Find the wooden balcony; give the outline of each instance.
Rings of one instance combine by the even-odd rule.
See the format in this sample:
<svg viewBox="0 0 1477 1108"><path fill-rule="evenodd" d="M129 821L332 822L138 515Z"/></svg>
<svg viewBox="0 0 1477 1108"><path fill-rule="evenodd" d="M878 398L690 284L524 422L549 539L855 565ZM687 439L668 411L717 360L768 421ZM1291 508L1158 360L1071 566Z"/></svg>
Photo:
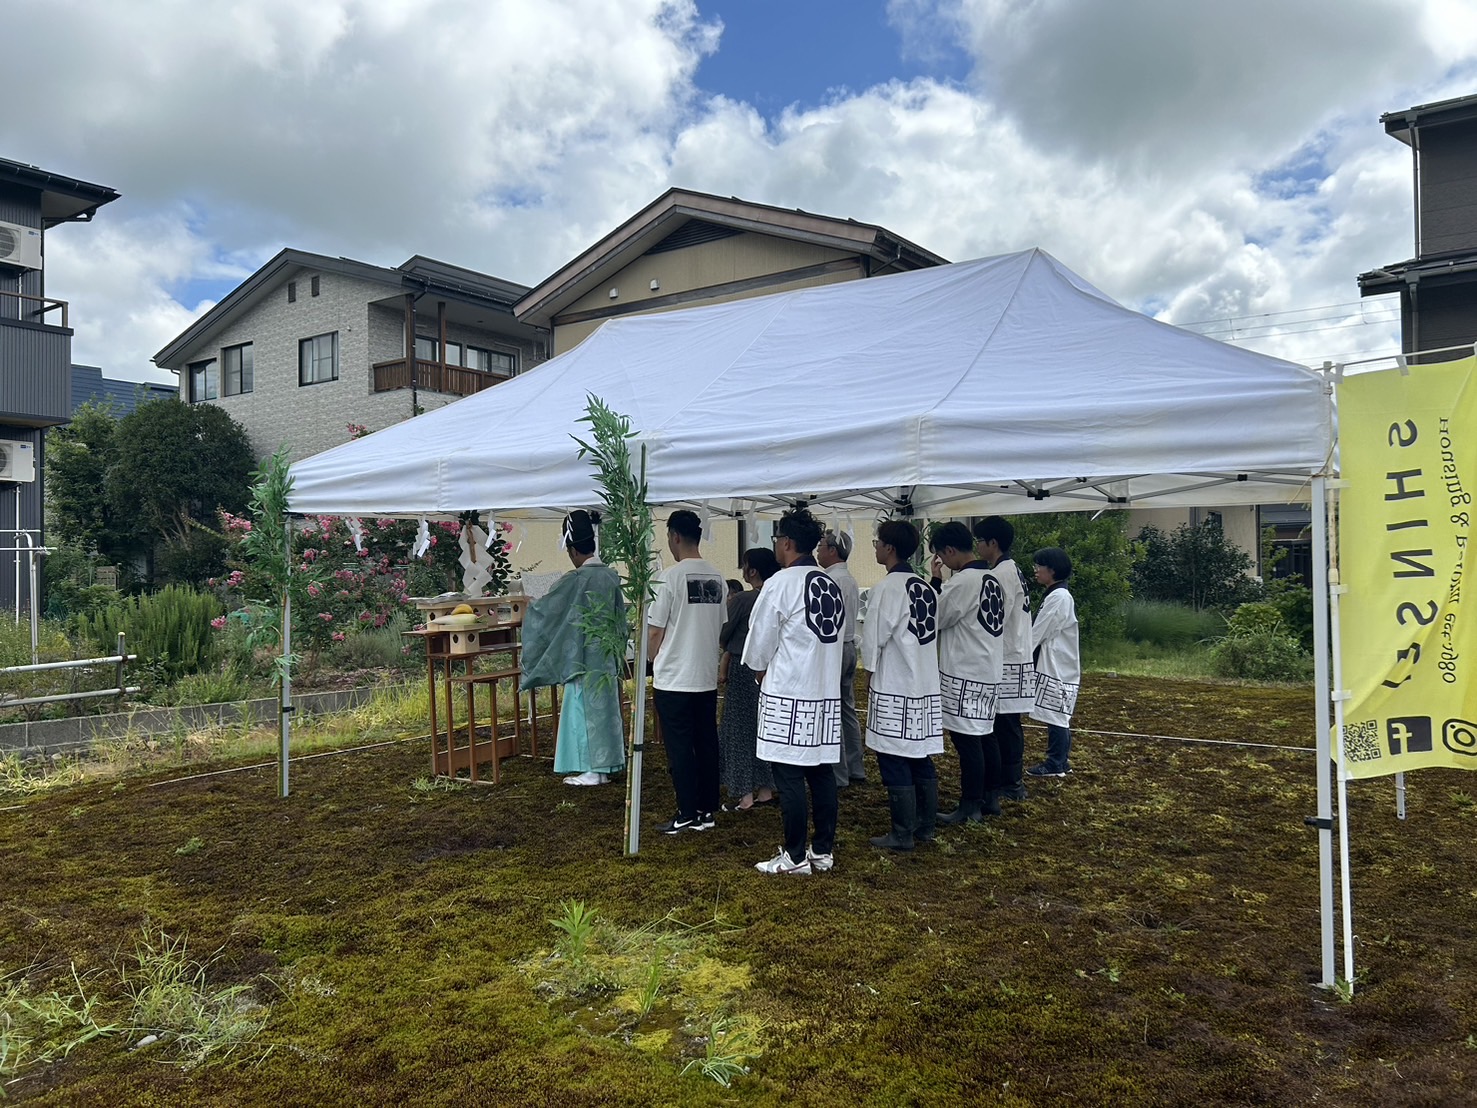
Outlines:
<svg viewBox="0 0 1477 1108"><path fill-rule="evenodd" d="M457 366L444 365L439 362L417 359L415 365L417 390L441 393L465 397L509 379L505 376ZM373 392L380 392L411 388L412 381L408 361L403 358L373 364Z"/></svg>

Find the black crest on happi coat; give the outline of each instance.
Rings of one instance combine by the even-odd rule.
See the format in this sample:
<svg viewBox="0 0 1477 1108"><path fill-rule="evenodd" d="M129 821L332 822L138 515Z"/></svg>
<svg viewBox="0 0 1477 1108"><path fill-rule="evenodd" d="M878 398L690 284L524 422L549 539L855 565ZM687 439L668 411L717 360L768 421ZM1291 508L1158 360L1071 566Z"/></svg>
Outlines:
<svg viewBox="0 0 1477 1108"><path fill-rule="evenodd" d="M993 637L999 637L1003 632L1005 620L1005 596L1003 588L996 577L992 574L986 573L982 585L977 618L981 626Z"/></svg>
<svg viewBox="0 0 1477 1108"><path fill-rule="evenodd" d="M913 577L905 584L909 610L908 630L922 646L934 641L937 636L937 596L931 586L918 577Z"/></svg>
<svg viewBox="0 0 1477 1108"><path fill-rule="evenodd" d="M844 601L839 587L829 575L819 569L807 573L805 584L805 608L807 625L822 643L831 643L839 640L846 616Z"/></svg>

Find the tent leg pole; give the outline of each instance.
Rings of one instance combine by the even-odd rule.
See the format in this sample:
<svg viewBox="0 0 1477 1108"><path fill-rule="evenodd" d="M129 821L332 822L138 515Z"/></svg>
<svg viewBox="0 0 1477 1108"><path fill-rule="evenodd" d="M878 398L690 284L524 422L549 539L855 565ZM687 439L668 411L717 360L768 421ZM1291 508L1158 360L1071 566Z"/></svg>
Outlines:
<svg viewBox="0 0 1477 1108"><path fill-rule="evenodd" d="M1397 818L1403 821L1407 817L1406 802L1406 792L1405 775L1403 771L1395 774L1396 796L1396 808Z"/></svg>
<svg viewBox="0 0 1477 1108"><path fill-rule="evenodd" d="M1312 535L1313 543L1314 642L1316 699L1315 712L1317 776L1317 829L1319 844L1319 876L1321 943L1321 985L1332 988L1336 975L1332 817L1332 763L1330 747L1331 708L1329 658L1329 626L1328 537L1324 477L1316 477L1313 482Z"/></svg>

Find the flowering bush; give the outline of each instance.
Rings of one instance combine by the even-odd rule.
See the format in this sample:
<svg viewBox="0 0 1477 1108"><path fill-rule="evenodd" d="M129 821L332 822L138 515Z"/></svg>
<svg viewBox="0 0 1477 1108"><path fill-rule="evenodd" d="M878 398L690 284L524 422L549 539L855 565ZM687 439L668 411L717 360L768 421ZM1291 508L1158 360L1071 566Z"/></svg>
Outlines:
<svg viewBox="0 0 1477 1108"><path fill-rule="evenodd" d="M431 595L461 589L460 533L470 514L461 521L440 521L430 525L430 548L420 560L412 557L419 522L386 518L361 521L361 547L357 546L347 519L327 516L307 517L295 530L292 538L294 591L294 646L314 654L360 630L384 627L399 610L415 614L409 598L414 595ZM256 573L241 540L252 531L252 521L222 512L222 531L233 540L227 559L229 573L209 583L240 602L243 618L252 621L254 601L265 601L271 586ZM492 563L492 577L487 590L496 595L506 589L510 576L509 545L504 537L511 525L501 524L491 552L479 546L476 554Z"/></svg>

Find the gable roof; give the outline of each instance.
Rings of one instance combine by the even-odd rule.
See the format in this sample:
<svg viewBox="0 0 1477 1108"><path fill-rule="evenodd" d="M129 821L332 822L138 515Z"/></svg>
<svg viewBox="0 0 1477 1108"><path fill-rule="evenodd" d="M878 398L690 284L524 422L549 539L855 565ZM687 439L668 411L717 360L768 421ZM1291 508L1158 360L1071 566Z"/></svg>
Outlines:
<svg viewBox="0 0 1477 1108"><path fill-rule="evenodd" d="M519 320L546 328L563 309L602 284L606 278L642 255L749 231L866 255L879 263L879 269L891 268L903 271L946 264L947 260L878 225L761 204L735 197L727 198L673 187L529 291L514 308Z"/></svg>
<svg viewBox="0 0 1477 1108"><path fill-rule="evenodd" d="M427 293L512 314L513 304L528 291L526 286L415 254L399 267L382 267L342 257L337 258L285 248L187 328L151 359L159 367L178 371L180 360L210 335L233 322L293 270L310 270L335 273L385 285L389 291Z"/></svg>

